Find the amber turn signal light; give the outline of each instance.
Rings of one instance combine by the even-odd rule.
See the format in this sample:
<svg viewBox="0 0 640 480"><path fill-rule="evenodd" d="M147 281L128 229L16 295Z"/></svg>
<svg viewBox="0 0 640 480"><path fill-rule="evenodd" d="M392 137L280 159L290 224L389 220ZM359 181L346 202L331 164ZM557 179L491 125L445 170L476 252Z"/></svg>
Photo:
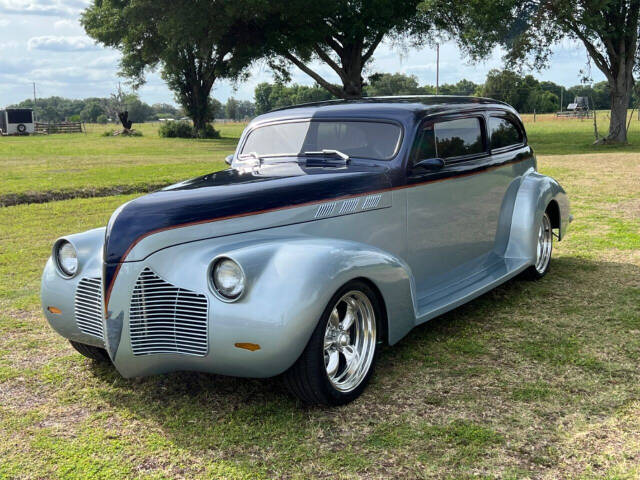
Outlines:
<svg viewBox="0 0 640 480"><path fill-rule="evenodd" d="M59 308L52 306L48 306L47 309L50 313L55 314L61 314L62 312Z"/></svg>
<svg viewBox="0 0 640 480"><path fill-rule="evenodd" d="M255 351L260 349L261 348L259 344L240 342L242 343L235 343L235 347L248 350L251 351Z"/></svg>

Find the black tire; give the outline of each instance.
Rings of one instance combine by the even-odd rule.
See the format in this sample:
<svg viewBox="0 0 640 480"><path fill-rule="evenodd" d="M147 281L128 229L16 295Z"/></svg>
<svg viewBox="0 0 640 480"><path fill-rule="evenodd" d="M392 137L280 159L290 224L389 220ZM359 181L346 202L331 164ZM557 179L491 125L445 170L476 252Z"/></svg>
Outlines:
<svg viewBox="0 0 640 480"><path fill-rule="evenodd" d="M111 361L105 349L69 340L70 343L75 350L84 356L94 361L101 363L110 363Z"/></svg>
<svg viewBox="0 0 640 480"><path fill-rule="evenodd" d="M356 399L366 387L374 370L375 363L378 352L377 343L382 331L382 312L379 299L376 294L368 284L362 281L355 280L347 283L336 292L327 305L310 339L303 352L296 362L284 375L284 382L288 389L305 404L310 404L334 406L346 404ZM371 304L375 317L376 332L374 342L374 351L372 359L365 376L353 390L346 392L340 391L334 387L329 379L325 366L324 347L325 333L330 316L335 306L344 295L355 290L365 295Z"/></svg>
<svg viewBox="0 0 640 480"><path fill-rule="evenodd" d="M26 125L22 124L18 124L16 128L19 133L25 133L27 129Z"/></svg>
<svg viewBox="0 0 640 480"><path fill-rule="evenodd" d="M540 224L536 227L539 229L548 229L549 247L548 254L548 258L546 262L544 262L543 268L536 264L530 266L522 273L522 277L527 280L534 281L541 279L547 274L550 268L553 246L553 231L551 226L550 217L546 211L541 218Z"/></svg>

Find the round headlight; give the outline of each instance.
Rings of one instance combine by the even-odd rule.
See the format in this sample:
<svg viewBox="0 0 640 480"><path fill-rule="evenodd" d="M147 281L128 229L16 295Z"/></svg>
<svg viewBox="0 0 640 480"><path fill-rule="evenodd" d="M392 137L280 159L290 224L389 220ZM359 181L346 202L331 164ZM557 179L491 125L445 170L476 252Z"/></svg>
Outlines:
<svg viewBox="0 0 640 480"><path fill-rule="evenodd" d="M63 240L58 243L55 250L55 259L58 267L64 276L73 276L77 272L78 266L78 260L76 250L70 242Z"/></svg>
<svg viewBox="0 0 640 480"><path fill-rule="evenodd" d="M243 271L236 262L228 258L220 258L214 265L212 271L212 277L213 285L217 293L225 299L230 300L234 300L240 297L243 292L245 285L245 279Z"/></svg>

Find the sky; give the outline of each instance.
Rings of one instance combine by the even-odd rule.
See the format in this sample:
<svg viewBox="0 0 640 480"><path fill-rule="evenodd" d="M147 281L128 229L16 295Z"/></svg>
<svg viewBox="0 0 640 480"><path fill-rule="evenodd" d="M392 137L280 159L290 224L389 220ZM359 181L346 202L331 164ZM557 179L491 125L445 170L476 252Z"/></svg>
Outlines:
<svg viewBox="0 0 640 480"><path fill-rule="evenodd" d="M119 52L95 44L85 33L79 22L80 13L88 4L88 0L0 0L0 108L33 97L33 82L36 82L36 97L60 96L70 98L105 97L115 90L118 83L127 81L118 76ZM400 72L417 76L420 84L435 84L436 70L436 54L433 48L406 50L383 43L375 53L369 72ZM488 70L502 67L501 54L497 51L486 61L476 64L466 62L454 43L444 43L440 49L440 83L454 83L464 78L479 83L483 82ZM540 72L528 72L540 79L549 80L568 87L580 83L580 70L585 68L587 56L584 47L577 42L566 41L555 47L551 63L547 70ZM252 100L255 84L273 79L270 72L263 63L252 67L250 80L237 85L226 82L217 82L212 95L224 103L230 96L244 100ZM142 100L148 103L175 103L173 96L157 73L150 73L146 84L138 92ZM302 72L296 69L291 72L294 83L310 85L314 83ZM327 78L338 79L330 69L321 65L314 65ZM604 80L603 75L593 66L592 75L594 81Z"/></svg>

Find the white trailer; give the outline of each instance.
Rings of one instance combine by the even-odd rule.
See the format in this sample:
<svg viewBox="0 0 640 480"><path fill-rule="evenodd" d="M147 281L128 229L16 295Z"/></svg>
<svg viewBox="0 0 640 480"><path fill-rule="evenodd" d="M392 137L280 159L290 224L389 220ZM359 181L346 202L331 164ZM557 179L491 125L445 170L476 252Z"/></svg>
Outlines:
<svg viewBox="0 0 640 480"><path fill-rule="evenodd" d="M0 132L4 135L20 135L33 134L35 131L35 126L32 109L7 109L5 110L0 110Z"/></svg>

